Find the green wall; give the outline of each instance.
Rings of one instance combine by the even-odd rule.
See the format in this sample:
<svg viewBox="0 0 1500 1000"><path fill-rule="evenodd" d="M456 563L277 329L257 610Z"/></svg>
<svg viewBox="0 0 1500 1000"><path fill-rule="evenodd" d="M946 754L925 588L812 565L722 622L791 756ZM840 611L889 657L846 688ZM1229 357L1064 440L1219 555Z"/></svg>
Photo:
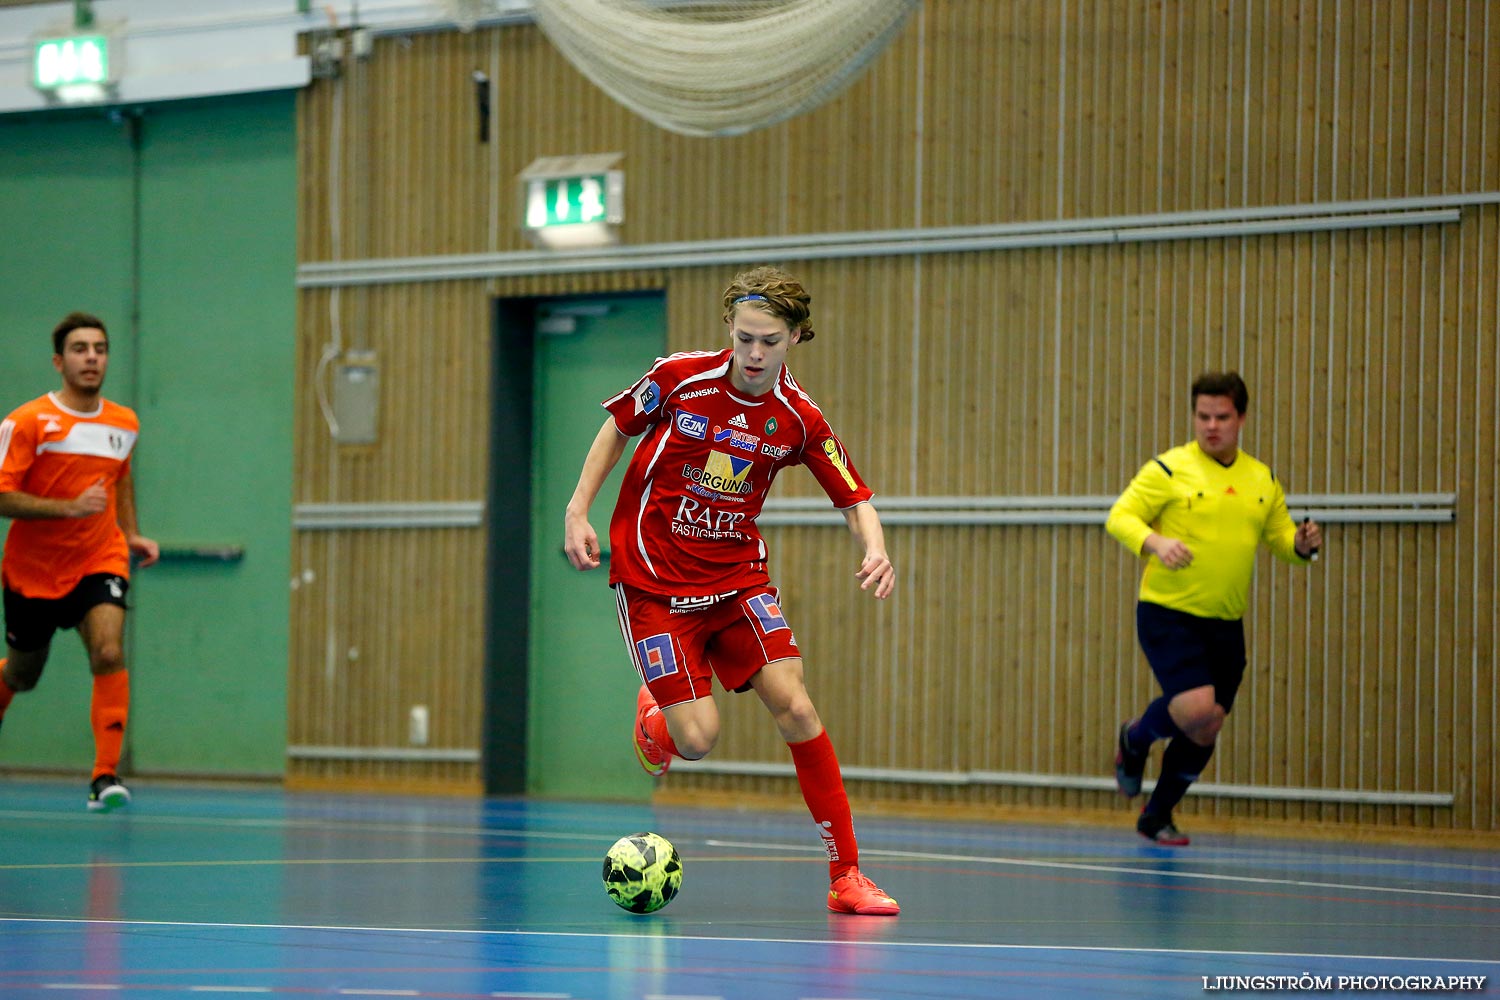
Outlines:
<svg viewBox="0 0 1500 1000"><path fill-rule="evenodd" d="M0 411L57 387L48 335L58 318L77 307L98 313L110 327L112 357L105 394L138 410L144 426L134 463L141 529L170 552L160 565L134 573L127 651L134 688L126 767L139 773L278 775L284 773L293 416L296 153L295 94L282 92L208 101L153 105L140 110L139 125L97 113L0 119L0 376ZM75 634L60 634L40 686L14 703L0 732L0 766L86 769L92 761L87 666ZM244 546L244 559L228 563L181 557L181 551L217 543Z"/></svg>

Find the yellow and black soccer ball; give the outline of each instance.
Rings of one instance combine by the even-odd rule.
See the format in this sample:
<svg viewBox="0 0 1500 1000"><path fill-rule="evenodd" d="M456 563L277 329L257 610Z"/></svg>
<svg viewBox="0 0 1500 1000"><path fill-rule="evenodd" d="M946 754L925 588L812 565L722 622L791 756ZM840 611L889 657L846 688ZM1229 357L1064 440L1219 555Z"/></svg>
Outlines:
<svg viewBox="0 0 1500 1000"><path fill-rule="evenodd" d="M682 865L678 852L666 838L653 832L642 832L620 838L606 853L603 863L603 885L610 898L619 906L633 913L651 913L667 905L676 895L681 885Z"/></svg>

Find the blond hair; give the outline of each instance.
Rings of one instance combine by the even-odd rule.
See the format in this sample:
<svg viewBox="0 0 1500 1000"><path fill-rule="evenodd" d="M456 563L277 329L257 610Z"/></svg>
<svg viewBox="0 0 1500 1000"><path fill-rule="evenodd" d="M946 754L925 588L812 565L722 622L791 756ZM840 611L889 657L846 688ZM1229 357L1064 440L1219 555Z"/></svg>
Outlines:
<svg viewBox="0 0 1500 1000"><path fill-rule="evenodd" d="M761 266L739 273L723 292L724 322L731 322L736 309L742 305L755 308L785 322L790 332L801 331L799 342L810 341L815 335L810 323L810 307L811 297L798 280L783 270L770 266Z"/></svg>

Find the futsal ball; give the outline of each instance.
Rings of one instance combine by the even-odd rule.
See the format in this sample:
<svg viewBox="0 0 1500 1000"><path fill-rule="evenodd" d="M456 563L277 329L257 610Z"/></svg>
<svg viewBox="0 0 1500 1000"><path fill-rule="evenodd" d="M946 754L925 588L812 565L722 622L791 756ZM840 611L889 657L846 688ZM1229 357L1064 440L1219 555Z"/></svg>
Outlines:
<svg viewBox="0 0 1500 1000"><path fill-rule="evenodd" d="M607 893L616 904L633 913L651 913L664 907L675 897L681 885L682 865L678 852L667 839L653 832L642 832L620 838L606 853L603 863L603 884Z"/></svg>

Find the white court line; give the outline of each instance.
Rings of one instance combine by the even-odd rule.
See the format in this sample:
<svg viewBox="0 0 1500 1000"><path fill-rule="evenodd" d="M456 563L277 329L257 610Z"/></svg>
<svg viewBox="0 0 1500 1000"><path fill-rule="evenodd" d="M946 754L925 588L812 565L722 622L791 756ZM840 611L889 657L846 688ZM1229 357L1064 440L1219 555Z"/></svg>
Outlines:
<svg viewBox="0 0 1500 1000"><path fill-rule="evenodd" d="M734 944L774 944L848 948L872 948L1015 952L1021 951L1286 958L1417 962L1441 964L1463 964L1493 967L1500 963L1494 958L1462 958L1211 949L958 942L887 941L669 934L497 930L333 925L265 924L230 922L142 920L106 920L75 918L24 918L0 917L0 924L54 924L99 927L165 927L211 929L235 929L412 935L545 938L703 942Z"/></svg>
<svg viewBox="0 0 1500 1000"><path fill-rule="evenodd" d="M1273 885L1424 896L1500 901L1500 895L1373 885L1367 884L1323 882L1201 872L1186 872L1124 866L1011 858L870 849L861 847L860 855L902 859L1095 872L1111 874L1132 874L1158 877L1264 885ZM766 851L775 850L821 855L825 853L821 847L785 846L762 843L708 840L708 846Z"/></svg>
<svg viewBox="0 0 1500 1000"><path fill-rule="evenodd" d="M189 992L216 993L246 993L259 994L272 992L272 988L263 986L231 986L209 985L194 985L186 987Z"/></svg>

